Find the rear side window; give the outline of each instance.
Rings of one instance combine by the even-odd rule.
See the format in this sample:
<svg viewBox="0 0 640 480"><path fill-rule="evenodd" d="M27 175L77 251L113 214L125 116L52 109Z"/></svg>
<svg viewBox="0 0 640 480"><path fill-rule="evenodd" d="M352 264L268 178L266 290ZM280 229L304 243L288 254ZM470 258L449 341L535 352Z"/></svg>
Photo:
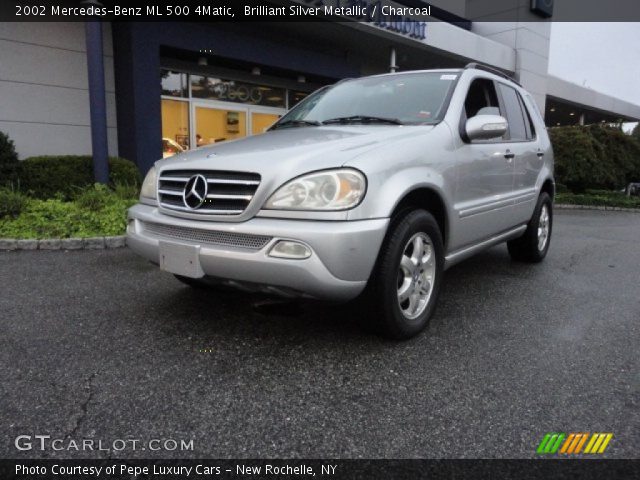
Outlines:
<svg viewBox="0 0 640 480"><path fill-rule="evenodd" d="M532 141L536 136L534 124L531 116L530 109L527 105L524 98L519 95L521 106L524 113L525 121L525 125L527 129L527 138ZM532 98L529 95L529 101L534 102ZM537 113L537 106L533 103L534 107Z"/></svg>
<svg viewBox="0 0 640 480"><path fill-rule="evenodd" d="M517 90L503 84L499 84L499 89L504 105L506 116L509 126L509 139L513 141L525 141L532 138L531 128L527 128L525 124L525 118Z"/></svg>

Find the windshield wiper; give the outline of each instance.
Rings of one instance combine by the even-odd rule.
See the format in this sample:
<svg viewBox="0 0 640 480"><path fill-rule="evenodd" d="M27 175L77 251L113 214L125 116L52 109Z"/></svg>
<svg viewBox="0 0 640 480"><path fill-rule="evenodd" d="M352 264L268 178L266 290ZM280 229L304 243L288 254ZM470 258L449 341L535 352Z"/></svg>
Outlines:
<svg viewBox="0 0 640 480"><path fill-rule="evenodd" d="M300 126L320 126L322 122L307 120L293 119L291 120L287 120L283 122L277 124L271 129L277 129L283 127L289 126L293 127Z"/></svg>
<svg viewBox="0 0 640 480"><path fill-rule="evenodd" d="M404 125L400 120L393 118L378 117L374 116L358 115L353 116L339 117L326 120L322 122L323 125L334 124L362 123L382 123L398 125Z"/></svg>

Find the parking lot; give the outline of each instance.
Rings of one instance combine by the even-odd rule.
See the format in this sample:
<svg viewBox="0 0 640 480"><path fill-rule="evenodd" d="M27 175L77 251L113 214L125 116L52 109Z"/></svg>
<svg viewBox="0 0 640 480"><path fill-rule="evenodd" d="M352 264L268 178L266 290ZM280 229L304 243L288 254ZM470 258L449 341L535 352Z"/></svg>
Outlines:
<svg viewBox="0 0 640 480"><path fill-rule="evenodd" d="M425 457L506 458L531 457L546 432L613 432L605 457L638 458L640 442L640 214L616 212L557 211L550 254L544 263L533 266L511 262L503 244L448 270L437 312L426 332L409 342L389 342L359 329L349 309L311 302L275 303L254 295L193 290L126 250L0 252L0 458L43 457L207 457L386 458ZM19 435L39 435L68 440L162 439L193 440L193 451L17 451L13 441Z"/></svg>

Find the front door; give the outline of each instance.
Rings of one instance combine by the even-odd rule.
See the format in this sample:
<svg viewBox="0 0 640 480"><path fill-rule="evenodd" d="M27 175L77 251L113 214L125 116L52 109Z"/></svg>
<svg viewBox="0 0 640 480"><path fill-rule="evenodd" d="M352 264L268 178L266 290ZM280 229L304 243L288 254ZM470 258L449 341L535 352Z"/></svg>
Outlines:
<svg viewBox="0 0 640 480"><path fill-rule="evenodd" d="M513 207L514 153L509 142L500 138L493 140L462 143L458 151L457 182L454 206L459 219L460 232L452 249L458 249L488 238L513 226ZM491 79L477 78L471 83L465 104L462 122L476 115L488 114L505 116L497 96L494 83Z"/></svg>

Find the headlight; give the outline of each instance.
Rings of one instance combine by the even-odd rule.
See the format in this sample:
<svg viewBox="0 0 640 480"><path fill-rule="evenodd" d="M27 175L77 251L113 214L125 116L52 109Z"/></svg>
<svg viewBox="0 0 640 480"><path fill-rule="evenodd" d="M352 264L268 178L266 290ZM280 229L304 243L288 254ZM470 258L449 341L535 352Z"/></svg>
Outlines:
<svg viewBox="0 0 640 480"><path fill-rule="evenodd" d="M350 169L341 169L317 172L301 176L280 187L269 199L263 208L267 209L298 210L322 210L326 211L350 209L358 205L364 196L366 189L366 180L363 174L358 171Z"/></svg>
<svg viewBox="0 0 640 480"><path fill-rule="evenodd" d="M141 197L152 199L156 199L157 195L157 175L155 167L152 167L147 174L143 182L141 189Z"/></svg>

